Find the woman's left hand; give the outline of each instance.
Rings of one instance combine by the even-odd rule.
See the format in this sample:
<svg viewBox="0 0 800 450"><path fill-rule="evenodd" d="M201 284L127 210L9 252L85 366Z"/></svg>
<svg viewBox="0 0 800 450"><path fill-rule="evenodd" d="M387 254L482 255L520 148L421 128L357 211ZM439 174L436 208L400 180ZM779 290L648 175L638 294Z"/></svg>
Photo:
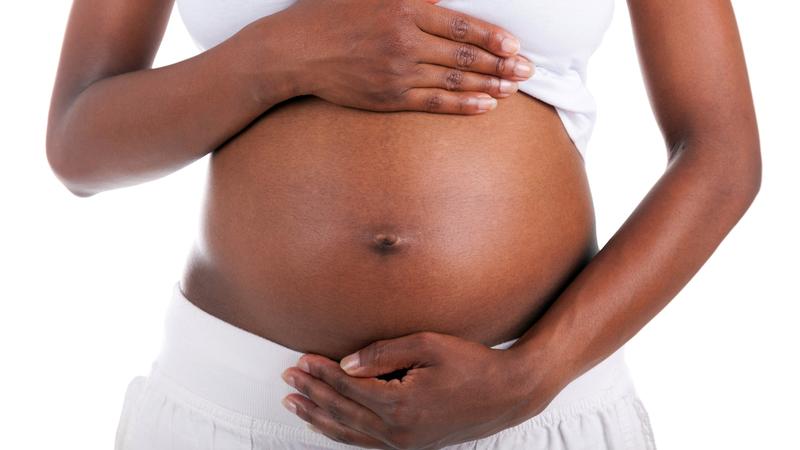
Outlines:
<svg viewBox="0 0 800 450"><path fill-rule="evenodd" d="M425 331L391 339L376 341L342 360L341 364L323 356L309 353L300 358L297 365L284 371L284 379L302 394L289 394L285 399L297 405L295 414L335 441L368 448L395 449L431 449L482 438L522 422L541 411L557 394L556 384L545 378L544 371L526 370L530 365L512 347L506 350L496 349L451 335ZM401 379L375 378L402 369L408 369ZM358 355L359 365L343 370L353 355Z"/></svg>

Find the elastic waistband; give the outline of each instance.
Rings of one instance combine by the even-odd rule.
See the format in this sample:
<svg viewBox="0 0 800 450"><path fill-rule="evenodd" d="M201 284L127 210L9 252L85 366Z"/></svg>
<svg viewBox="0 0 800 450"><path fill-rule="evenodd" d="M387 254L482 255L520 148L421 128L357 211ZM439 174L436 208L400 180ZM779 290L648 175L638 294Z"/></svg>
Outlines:
<svg viewBox="0 0 800 450"><path fill-rule="evenodd" d="M224 410L228 413L248 420L269 421L305 429L305 423L298 417L285 410L280 403L283 397L296 391L285 383L280 376L285 369L294 365L303 354L234 326L205 312L185 298L177 281L173 287L171 300L166 315L162 347L149 378L151 383L167 386L172 394L183 395L205 405L205 409ZM539 416L552 416L575 410L611 394L618 395L633 389L621 349L566 386ZM517 340L513 339L492 347L506 349Z"/></svg>

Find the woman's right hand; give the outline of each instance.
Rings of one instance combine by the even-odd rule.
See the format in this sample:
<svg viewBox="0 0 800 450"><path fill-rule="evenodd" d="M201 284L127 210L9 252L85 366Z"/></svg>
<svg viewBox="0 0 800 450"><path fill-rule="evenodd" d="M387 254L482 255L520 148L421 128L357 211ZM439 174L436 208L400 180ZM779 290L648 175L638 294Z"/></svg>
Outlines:
<svg viewBox="0 0 800 450"><path fill-rule="evenodd" d="M472 114L485 112L497 106L494 97L507 97L518 89L517 82L527 80L534 72L533 64L518 54L519 41L504 29L462 13L434 5L440 0L299 0L284 12L283 18L290 20L294 35L303 34L296 53L301 69L300 92L317 96L335 104L376 111L412 110L439 113Z"/></svg>

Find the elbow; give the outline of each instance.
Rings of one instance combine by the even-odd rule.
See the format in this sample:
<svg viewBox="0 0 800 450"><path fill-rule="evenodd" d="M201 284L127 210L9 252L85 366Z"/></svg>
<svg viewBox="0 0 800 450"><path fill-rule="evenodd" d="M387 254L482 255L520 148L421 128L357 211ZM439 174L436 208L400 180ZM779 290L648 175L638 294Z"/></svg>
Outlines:
<svg viewBox="0 0 800 450"><path fill-rule="evenodd" d="M761 187L762 179L762 162L760 145L756 139L755 143L729 149L730 153L724 164L719 167L720 181L724 191L734 198L744 203L747 207L754 201Z"/></svg>
<svg viewBox="0 0 800 450"><path fill-rule="evenodd" d="M752 179L750 184L751 188L751 203L755 198L760 191L762 180L762 161L761 156L760 145L758 145L754 151L754 161L751 166L752 175L751 176Z"/></svg>
<svg viewBox="0 0 800 450"><path fill-rule="evenodd" d="M762 169L760 149L757 145L756 147L741 151L739 164L733 165L733 169L724 182L729 186L726 193L726 198L730 203L733 210L737 212L740 218L744 215L753 203L759 192L761 187Z"/></svg>
<svg viewBox="0 0 800 450"><path fill-rule="evenodd" d="M721 199L738 206L742 213L752 204L761 189L762 179L762 161L760 143L757 131L743 133L728 133L722 136L710 134L701 137L697 136L684 142L678 160L687 157L691 161L690 165L697 167L701 170L703 178L710 182L709 189L715 191Z"/></svg>
<svg viewBox="0 0 800 450"><path fill-rule="evenodd" d="M756 136L750 143L739 148L734 151L730 162L725 170L729 172L725 180L730 187L730 191L736 195L739 199L745 203L745 207L749 207L757 196L761 188L762 180L762 162L760 144Z"/></svg>
<svg viewBox="0 0 800 450"><path fill-rule="evenodd" d="M69 192L77 197L85 198L95 195L98 191L90 189L86 186L85 179L86 179L85 172L74 153L70 151L67 146L63 145L63 140L56 137L52 131L48 130L46 141L46 158L51 170L59 181L64 185Z"/></svg>

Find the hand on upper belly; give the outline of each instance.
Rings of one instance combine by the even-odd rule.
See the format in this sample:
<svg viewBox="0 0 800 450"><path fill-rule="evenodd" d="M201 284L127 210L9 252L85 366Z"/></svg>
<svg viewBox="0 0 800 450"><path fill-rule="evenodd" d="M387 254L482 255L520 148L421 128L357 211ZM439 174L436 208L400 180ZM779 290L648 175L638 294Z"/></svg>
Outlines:
<svg viewBox="0 0 800 450"><path fill-rule="evenodd" d="M342 369L351 358L342 359L342 365L321 355L307 354L300 358L297 366L287 369L283 375L285 381L297 389L302 395L291 394L284 399L296 405L295 414L335 441L370 448L435 448L482 438L519 423L543 409L555 396L552 382L534 379L539 371L525 377L531 382L524 386L512 381L515 369L519 367L520 356L510 349L506 350L493 349L481 344L450 335L431 332L419 332L393 339L377 341L355 353L359 362L355 368Z"/></svg>

